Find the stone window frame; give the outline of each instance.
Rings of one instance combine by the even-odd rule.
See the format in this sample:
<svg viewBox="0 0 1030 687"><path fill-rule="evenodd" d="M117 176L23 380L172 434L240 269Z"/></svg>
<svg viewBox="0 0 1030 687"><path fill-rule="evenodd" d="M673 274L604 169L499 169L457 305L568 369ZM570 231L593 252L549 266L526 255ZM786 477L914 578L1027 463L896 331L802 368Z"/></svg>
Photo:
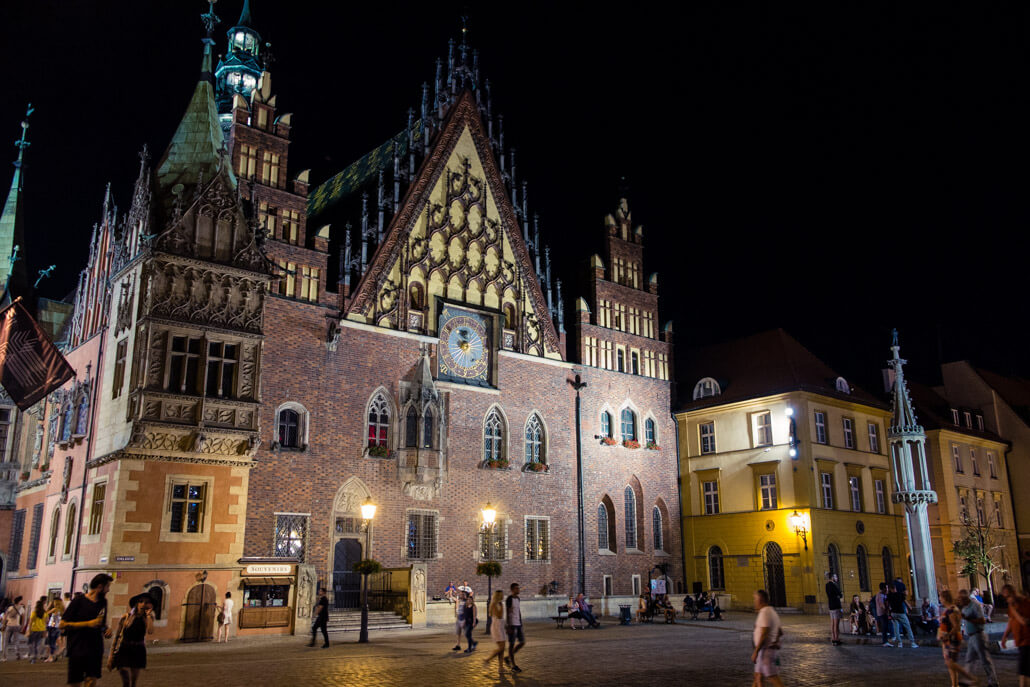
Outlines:
<svg viewBox="0 0 1030 687"><path fill-rule="evenodd" d="M855 437L855 423L854 418L847 416L842 416L843 448L855 450L857 448L857 443Z"/></svg>
<svg viewBox="0 0 1030 687"><path fill-rule="evenodd" d="M871 453L880 454L882 445L880 441L879 425L875 422L867 421L867 432L869 443L869 449Z"/></svg>
<svg viewBox="0 0 1030 687"><path fill-rule="evenodd" d="M699 470L695 472L698 484L699 502L700 507L699 511L702 516L709 515L718 515L722 512L721 507L721 486L720 481L721 469L717 467L707 469ZM715 512L708 513L708 502L706 498L706 489L705 484L714 483L715 487L714 495L715 497Z"/></svg>
<svg viewBox="0 0 1030 687"><path fill-rule="evenodd" d="M646 446L648 442L652 441L657 445L661 444L659 435L658 422L651 411L647 411L643 416L643 419L641 423L642 431L642 439L641 444ZM653 436L649 439L647 436L649 426L649 422Z"/></svg>
<svg viewBox="0 0 1030 687"><path fill-rule="evenodd" d="M827 426L827 415L826 411L816 409L813 413L813 419L815 431L815 443L823 445L828 445L829 441Z"/></svg>
<svg viewBox="0 0 1030 687"><path fill-rule="evenodd" d="M95 480L90 486L88 493L90 497L89 502L90 506L86 529L82 537L83 543L95 543L99 541L103 526L103 519L107 504L110 499L110 495L108 491L109 483L109 477L105 476ZM105 491L103 499L101 503L101 510L97 518L98 523L96 532L92 532L94 521L94 514L96 490L97 486L103 486Z"/></svg>
<svg viewBox="0 0 1030 687"><path fill-rule="evenodd" d="M866 466L852 463L845 463L845 468L848 480L848 511L855 513L860 513L865 512L867 505L867 500L863 483ZM857 508L855 502L856 496L857 489Z"/></svg>
<svg viewBox="0 0 1030 687"><path fill-rule="evenodd" d="M439 544L439 536L441 519L439 510L410 508L405 510L403 545L403 559L411 561L426 561L435 560L443 557ZM414 553L432 553L427 556L410 556L409 543L411 515L417 515L423 517L428 515L433 517L433 531L430 538L432 543L433 552L417 551ZM426 533L419 532L415 535L420 537L422 541L426 541Z"/></svg>
<svg viewBox="0 0 1030 687"><path fill-rule="evenodd" d="M66 561L74 559L76 553L75 548L76 543L75 539L75 535L77 528L76 519L80 505L76 496L69 499L66 511L64 533L61 548L61 552L60 561Z"/></svg>
<svg viewBox="0 0 1030 687"><path fill-rule="evenodd" d="M709 581L709 589L714 590L725 590L725 554L720 546L712 544L708 549L706 553L706 565Z"/></svg>
<svg viewBox="0 0 1030 687"><path fill-rule="evenodd" d="M528 415L523 431L524 445L523 457L526 464L533 462L538 462L544 465L548 465L548 435L547 428L542 415L539 411L533 410ZM531 424L535 421L536 427L535 437L531 438L530 434ZM532 458L535 452L535 459ZM532 451L535 446L536 451Z"/></svg>
<svg viewBox="0 0 1030 687"><path fill-rule="evenodd" d="M47 547L47 553L46 560L47 564L53 564L56 560L59 552L60 536L60 523L62 511L61 505L59 502L54 508L51 515L51 527Z"/></svg>
<svg viewBox="0 0 1030 687"><path fill-rule="evenodd" d="M699 455L717 454L717 446L715 424L714 420L703 421L698 423ZM710 445L706 451L706 439L708 439ZM710 431L706 437L705 429L710 427Z"/></svg>
<svg viewBox="0 0 1030 687"><path fill-rule="evenodd" d="M778 471L781 460L772 460L752 463L749 464L752 470L753 475L754 511L773 510L777 510L780 506L781 496L779 488L780 484L778 477ZM762 488L771 486L775 491L774 495L775 503L768 508L763 508L763 499ZM762 476L773 474L773 485L762 485Z"/></svg>
<svg viewBox="0 0 1030 687"><path fill-rule="evenodd" d="M165 476L164 495L159 541L166 542L189 542L194 543L209 542L212 532L212 525L214 506L214 499L216 480L214 476L208 476L184 473L174 473ZM173 486L179 484L185 484L189 485L202 484L206 487L200 532L193 533L185 532L171 532L172 492Z"/></svg>
<svg viewBox="0 0 1030 687"><path fill-rule="evenodd" d="M551 516L539 515L525 515L523 531L525 536L524 559L524 563L551 563L552 545L550 529ZM530 541L529 534L530 522L535 523L534 528L536 530L533 536L539 540L542 525L545 533L546 545L546 550L542 557L530 557L529 550Z"/></svg>
<svg viewBox="0 0 1030 687"><path fill-rule="evenodd" d="M480 522L477 533L477 555L479 561L506 561L511 559L512 553L509 544L510 526L512 522L506 514L496 513L492 532L488 532L486 528ZM491 558L484 554L491 543L496 553L499 548L499 554Z"/></svg>
<svg viewBox="0 0 1030 687"><path fill-rule="evenodd" d="M279 450L296 451L304 452L309 448L310 426L310 413L304 405L295 401L285 401L276 408L275 415L275 438L274 443ZM279 427L281 419L281 413L288 410L298 413L298 425L297 432L298 446L284 446L280 441L280 432Z"/></svg>
<svg viewBox="0 0 1030 687"><path fill-rule="evenodd" d="M508 458L509 454L509 424L508 419L502 407L498 404L492 404L484 415L481 429L483 460L503 460ZM494 438L491 434L491 441L498 442L496 446L497 450L496 454L492 451L488 453L486 446L487 436L487 430L492 417L497 418L497 427L499 431L499 437Z"/></svg>
<svg viewBox="0 0 1030 687"><path fill-rule="evenodd" d="M395 404L392 395L385 387L380 386L371 393L365 406L362 426L363 430L362 443L366 451L373 445L383 447L389 450L395 447L398 421ZM377 433L375 441L369 438L369 429L371 425L369 414L376 402L381 400L384 404L387 417L385 424L381 420L382 411L376 421ZM379 439L379 429L385 426L386 432L385 438Z"/></svg>
<svg viewBox="0 0 1030 687"><path fill-rule="evenodd" d="M772 423L772 414L770 409L764 409L755 411L749 413L749 426L752 436L752 447L755 448L759 447L772 446L774 442ZM768 422L763 422L764 418Z"/></svg>

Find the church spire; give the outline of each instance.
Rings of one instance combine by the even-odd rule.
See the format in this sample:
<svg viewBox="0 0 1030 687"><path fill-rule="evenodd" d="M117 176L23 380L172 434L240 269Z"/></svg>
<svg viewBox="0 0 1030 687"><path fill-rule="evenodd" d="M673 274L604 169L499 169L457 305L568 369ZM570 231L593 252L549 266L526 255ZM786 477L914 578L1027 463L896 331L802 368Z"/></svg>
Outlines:
<svg viewBox="0 0 1030 687"><path fill-rule="evenodd" d="M13 164L15 169L10 188L0 219L0 282L6 295L13 275L16 287L21 287L24 280L24 270L19 263L18 251L24 246L24 228L22 192L23 188L23 171L25 150L31 145L27 137L29 118L33 112L33 106L28 104L25 117L21 123L22 132L20 137L14 144L18 151L16 160Z"/></svg>
<svg viewBox="0 0 1030 687"><path fill-rule="evenodd" d="M243 7L239 18L237 22L237 27L253 28L253 23L250 5L250 0L244 0Z"/></svg>
<svg viewBox="0 0 1030 687"><path fill-rule="evenodd" d="M160 190L167 194L178 185L189 186L197 183L202 179L211 181L224 167L234 185L236 180L231 171L224 163L225 141L219 122L212 82L212 47L214 43L210 36L219 19L214 15L212 2L210 12L202 16L209 36L203 40L203 52L201 74L189 104L166 151L157 167L156 174Z"/></svg>
<svg viewBox="0 0 1030 687"><path fill-rule="evenodd" d="M894 372L894 382L892 390L892 408L893 414L891 432L896 433L908 433L923 434L923 428L918 424L905 381L903 368L906 361L899 356L900 349L897 330L895 328L892 332L892 344L890 348L893 357L888 361L889 368Z"/></svg>

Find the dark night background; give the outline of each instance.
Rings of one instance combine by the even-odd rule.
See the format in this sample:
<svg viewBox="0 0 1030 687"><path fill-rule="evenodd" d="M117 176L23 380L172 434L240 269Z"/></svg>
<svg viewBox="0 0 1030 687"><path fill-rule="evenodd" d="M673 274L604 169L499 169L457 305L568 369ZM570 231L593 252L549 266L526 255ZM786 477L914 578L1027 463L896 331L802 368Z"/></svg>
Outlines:
<svg viewBox="0 0 1030 687"><path fill-rule="evenodd" d="M505 115L506 140L518 149L519 170L566 283L590 253L601 250L602 216L614 210L619 177L627 177L635 222L644 224L649 271L659 271L663 320L674 319L678 356L693 347L776 326L784 327L844 375L875 387L894 325L901 330L903 349L917 377L932 383L936 362L967 357L1005 373L1030 374L1026 357L1025 250L1019 236L1027 228L1026 8L998 3L957 6L746 5L708 1L670 10L641 2L587 9L531 3L478 3L470 13L470 43L481 52L482 73L493 82L494 108ZM0 140L15 141L26 102L33 102L26 184L29 270L58 265L41 295L64 297L76 282L108 179L123 209L128 203L144 141L159 158L188 102L199 68L202 1L34 0L0 6ZM450 37L459 38L461 3L445 11L420 2L402 10L390 3L251 1L256 25L278 60L271 68L280 112L295 112L289 176L309 166L317 184L401 129ZM236 21L243 0L221 0L216 52L225 52L224 32ZM4 144L0 156L14 160L15 149ZM567 306L579 294L566 288ZM0 180L6 194L9 167Z"/></svg>

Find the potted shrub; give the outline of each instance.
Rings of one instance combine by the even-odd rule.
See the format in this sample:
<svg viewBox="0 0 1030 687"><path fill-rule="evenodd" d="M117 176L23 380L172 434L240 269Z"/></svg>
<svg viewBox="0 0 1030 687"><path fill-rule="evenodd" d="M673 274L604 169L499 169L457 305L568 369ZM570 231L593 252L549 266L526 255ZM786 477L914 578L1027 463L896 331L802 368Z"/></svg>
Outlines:
<svg viewBox="0 0 1030 687"><path fill-rule="evenodd" d="M380 458L384 458L389 457L389 450L387 447L378 445L370 445L367 450L368 455L374 457Z"/></svg>
<svg viewBox="0 0 1030 687"><path fill-rule="evenodd" d="M640 444L638 440L632 439L622 441L624 447L631 449L640 449Z"/></svg>
<svg viewBox="0 0 1030 687"><path fill-rule="evenodd" d="M609 436L604 436L601 440L602 445L609 446L613 446L617 443L614 438Z"/></svg>
<svg viewBox="0 0 1030 687"><path fill-rule="evenodd" d="M495 469L506 469L509 467L509 463L508 459L504 458L498 459L492 459L485 461L488 468Z"/></svg>
<svg viewBox="0 0 1030 687"><path fill-rule="evenodd" d="M355 563L353 567L353 572L364 575L370 575L375 574L381 571L382 567L380 563L373 559L365 559Z"/></svg>

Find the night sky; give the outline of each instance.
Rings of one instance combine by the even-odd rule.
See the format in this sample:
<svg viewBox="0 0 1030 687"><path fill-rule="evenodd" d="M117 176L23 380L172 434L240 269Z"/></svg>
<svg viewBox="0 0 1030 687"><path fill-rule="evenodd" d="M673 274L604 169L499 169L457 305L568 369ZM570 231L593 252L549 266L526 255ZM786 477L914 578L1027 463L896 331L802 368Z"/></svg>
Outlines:
<svg viewBox="0 0 1030 687"><path fill-rule="evenodd" d="M779 325L788 330L845 376L872 386L888 353L890 327L897 326L917 378L932 383L936 363L967 357L1005 373L1030 374L1026 356L1025 249L1018 236L1028 225L1026 8L985 2L957 8L892 5L687 3L676 13L624 2L616 12L555 7L574 3L481 3L442 10L420 2L401 12L391 3L253 1L254 22L278 59L271 70L281 112L294 111L290 177L308 166L317 184L402 129L449 38L459 38L461 14L470 13L470 43L481 52L482 73L492 81L494 108L505 115L506 140L518 149L519 176L529 180L530 201L567 284L589 254L601 250L602 217L614 209L620 177L627 178L634 221L645 226L646 270L660 272L662 319L675 321L677 352ZM29 269L58 266L41 295L63 298L74 286L108 179L121 206L127 208L143 142L160 157L188 101L199 69L202 1L34 0L0 5L0 141L15 141L26 102L34 103L26 183ZM224 32L235 22L243 0L220 0L216 53L225 52ZM14 146L4 146L0 155L14 160ZM10 169L0 179L6 194Z"/></svg>

